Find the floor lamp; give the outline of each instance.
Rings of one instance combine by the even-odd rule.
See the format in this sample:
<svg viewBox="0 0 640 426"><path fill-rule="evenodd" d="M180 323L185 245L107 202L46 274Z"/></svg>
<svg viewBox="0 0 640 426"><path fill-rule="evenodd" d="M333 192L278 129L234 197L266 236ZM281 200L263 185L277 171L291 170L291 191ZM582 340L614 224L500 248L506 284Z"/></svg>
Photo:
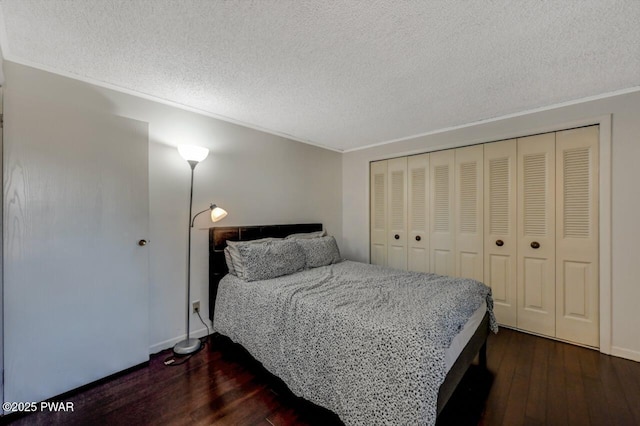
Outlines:
<svg viewBox="0 0 640 426"><path fill-rule="evenodd" d="M205 212L211 211L211 221L216 222L227 216L227 212L221 208L212 203L209 208L199 212L192 217L193 189L194 170L197 164L202 161L207 157L209 150L202 147L187 145L182 145L178 147L179 154L189 163L191 170L191 180L190 191L189 214L188 243L187 268L186 303L186 339L179 342L173 348L174 353L180 355L186 355L191 354L199 350L201 346L201 341L197 338L190 338L190 313L189 306L190 302L191 240L191 234L195 221L196 217Z"/></svg>

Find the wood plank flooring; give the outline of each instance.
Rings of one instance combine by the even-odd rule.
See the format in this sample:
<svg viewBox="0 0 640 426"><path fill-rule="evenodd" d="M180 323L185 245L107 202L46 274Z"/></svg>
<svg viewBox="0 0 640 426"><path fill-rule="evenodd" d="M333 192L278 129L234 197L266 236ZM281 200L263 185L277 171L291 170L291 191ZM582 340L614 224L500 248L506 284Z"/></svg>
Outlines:
<svg viewBox="0 0 640 426"><path fill-rule="evenodd" d="M167 368L163 363L170 350L152 356L149 365L87 389L65 396L63 400L74 402L74 413L36 413L20 417L11 415L4 418L2 422L17 425L97 425L101 424L206 425L325 425L342 424L334 414L292 395L280 381L269 374L245 353L221 339L213 339L213 350L209 346L182 365ZM438 420L439 425L640 425L640 363L603 355L598 352L502 328L499 334L490 336L488 344L488 366L486 370L473 364Z"/></svg>

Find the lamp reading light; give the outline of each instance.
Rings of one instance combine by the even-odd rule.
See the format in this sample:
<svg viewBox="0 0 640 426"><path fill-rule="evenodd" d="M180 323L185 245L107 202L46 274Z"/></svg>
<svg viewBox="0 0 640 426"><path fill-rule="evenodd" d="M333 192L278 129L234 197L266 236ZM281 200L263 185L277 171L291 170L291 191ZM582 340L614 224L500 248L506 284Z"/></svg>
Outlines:
<svg viewBox="0 0 640 426"><path fill-rule="evenodd" d="M208 211L211 211L211 219L213 223L217 222L221 220L227 216L227 211L223 209L212 203L209 208L206 209L199 212L193 216L190 227L193 228L195 220L199 215Z"/></svg>
<svg viewBox="0 0 640 426"><path fill-rule="evenodd" d="M226 217L228 213L223 209L219 207L218 208L215 204L211 204L211 219L213 223L217 222Z"/></svg>

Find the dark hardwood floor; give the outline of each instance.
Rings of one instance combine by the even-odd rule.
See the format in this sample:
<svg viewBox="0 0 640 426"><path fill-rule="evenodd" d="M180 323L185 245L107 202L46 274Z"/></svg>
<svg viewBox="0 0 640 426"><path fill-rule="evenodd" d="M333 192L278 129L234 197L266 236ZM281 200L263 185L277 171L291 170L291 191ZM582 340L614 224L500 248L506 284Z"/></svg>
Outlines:
<svg viewBox="0 0 640 426"><path fill-rule="evenodd" d="M640 363L602 355L595 351L553 341L502 328L500 333L489 337L487 371L473 364L438 420L438 425L640 425ZM107 424L137 425L144 424L294 425L317 424L325 425L340 424L339 419L331 413L291 395L280 381L267 373L242 351L220 339L214 339L212 351L209 346L182 365L167 368L163 363L170 350L152 356L150 365L63 398L74 403L74 413L36 413L21 417L10 416L3 420L14 425L62 424L66 425Z"/></svg>

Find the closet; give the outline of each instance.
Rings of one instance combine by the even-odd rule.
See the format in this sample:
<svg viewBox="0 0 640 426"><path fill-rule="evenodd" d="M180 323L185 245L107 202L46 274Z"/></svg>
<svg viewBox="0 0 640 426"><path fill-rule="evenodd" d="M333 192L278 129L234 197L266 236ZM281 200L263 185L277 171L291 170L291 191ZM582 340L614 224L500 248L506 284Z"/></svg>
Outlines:
<svg viewBox="0 0 640 426"><path fill-rule="evenodd" d="M598 222L598 125L374 162L370 164L371 211L371 263L397 268L477 279L492 287L496 316L502 325L589 346L599 346Z"/></svg>

